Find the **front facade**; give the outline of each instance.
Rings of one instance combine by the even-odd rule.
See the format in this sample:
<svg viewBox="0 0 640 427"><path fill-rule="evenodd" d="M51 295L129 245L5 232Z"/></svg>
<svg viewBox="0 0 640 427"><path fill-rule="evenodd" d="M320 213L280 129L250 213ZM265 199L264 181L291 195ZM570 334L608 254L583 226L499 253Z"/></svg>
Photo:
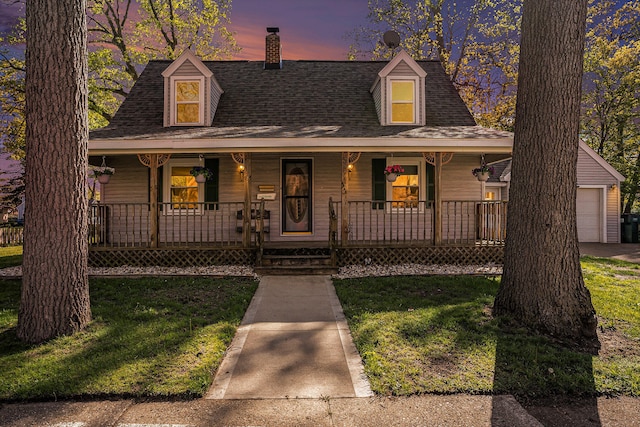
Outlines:
<svg viewBox="0 0 640 427"><path fill-rule="evenodd" d="M101 204L93 207L90 241L97 251L132 249L217 249L230 253L274 246L301 245L361 250L355 258L374 253L373 248L406 248L409 253L434 252L433 247L464 248L477 252L490 250L499 258L504 236L507 197L491 197L490 184L478 180L470 171L483 163L498 162L511 157L512 134L478 127L437 61L415 61L402 51L389 62L284 61L268 52L279 52L279 36L268 34L266 61L201 61L188 51L175 61L150 62L109 126L90 134L90 164L99 163L101 158L118 172L101 189ZM211 171L210 180L199 184L189 172L198 165ZM385 174L385 168L398 164L405 170L393 183Z"/></svg>

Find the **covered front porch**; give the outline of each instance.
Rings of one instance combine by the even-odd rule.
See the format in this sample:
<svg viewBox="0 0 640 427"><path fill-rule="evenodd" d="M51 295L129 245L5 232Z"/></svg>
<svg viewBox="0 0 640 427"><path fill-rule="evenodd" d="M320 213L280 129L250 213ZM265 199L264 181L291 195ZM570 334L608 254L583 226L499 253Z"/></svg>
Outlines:
<svg viewBox="0 0 640 427"><path fill-rule="evenodd" d="M260 265L264 253L274 248L321 248L331 255L333 265L376 262L390 263L407 262L467 263L500 261L505 233L507 205L496 182L492 186L470 174L478 165L510 157L511 137L477 128L440 131L428 146L421 138L392 139L350 139L347 152L341 139L309 138L314 144L298 145L283 139L210 141L178 149L179 141L165 146L166 153L154 152L137 142L104 145L94 142L90 160L99 161L102 155L117 172L101 190L100 202L92 203L89 225L90 257L99 265L129 261L144 263L245 264ZM214 177L205 183L196 183L188 171L195 166L210 168ZM383 173L390 165L401 165L406 171L395 181L389 180Z"/></svg>

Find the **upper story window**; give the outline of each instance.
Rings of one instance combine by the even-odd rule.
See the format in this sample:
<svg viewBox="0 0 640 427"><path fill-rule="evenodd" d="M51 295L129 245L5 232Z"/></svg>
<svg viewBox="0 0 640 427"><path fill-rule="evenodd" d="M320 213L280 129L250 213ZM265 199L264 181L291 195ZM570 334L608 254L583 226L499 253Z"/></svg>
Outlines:
<svg viewBox="0 0 640 427"><path fill-rule="evenodd" d="M415 106L416 102L416 92L415 87L417 83L413 80L390 80L390 101L391 105L390 112L390 123L403 123L412 124L416 122L416 111Z"/></svg>
<svg viewBox="0 0 640 427"><path fill-rule="evenodd" d="M171 120L174 125L200 125L204 124L204 78L192 78L188 79L172 78L172 87L174 104L171 111L172 115Z"/></svg>

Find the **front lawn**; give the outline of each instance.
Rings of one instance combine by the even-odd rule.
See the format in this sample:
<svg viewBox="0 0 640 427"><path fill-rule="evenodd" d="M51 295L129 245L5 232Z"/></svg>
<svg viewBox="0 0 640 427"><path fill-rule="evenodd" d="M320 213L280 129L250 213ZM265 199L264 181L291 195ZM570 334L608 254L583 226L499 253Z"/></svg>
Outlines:
<svg viewBox="0 0 640 427"><path fill-rule="evenodd" d="M0 269L7 267L20 266L22 263L23 246L8 246L6 247L0 247Z"/></svg>
<svg viewBox="0 0 640 427"><path fill-rule="evenodd" d="M598 314L602 347L599 356L594 356L562 348L545 338L492 317L491 308L500 280L478 277L429 277L411 276L355 279L335 281L336 289L348 319L352 334L365 364L365 370L376 393L384 395L407 395L425 393L509 393L527 397L594 394L640 395L640 265L595 258L585 258L583 262L584 276Z"/></svg>
<svg viewBox="0 0 640 427"><path fill-rule="evenodd" d="M254 279L227 278L115 279L90 279L90 290L93 320L87 330L70 337L62 337L38 346L25 345L15 338L15 331L20 294L20 281L0 281L0 400L50 399L78 397L139 396L194 397L202 396L208 388L257 286Z"/></svg>

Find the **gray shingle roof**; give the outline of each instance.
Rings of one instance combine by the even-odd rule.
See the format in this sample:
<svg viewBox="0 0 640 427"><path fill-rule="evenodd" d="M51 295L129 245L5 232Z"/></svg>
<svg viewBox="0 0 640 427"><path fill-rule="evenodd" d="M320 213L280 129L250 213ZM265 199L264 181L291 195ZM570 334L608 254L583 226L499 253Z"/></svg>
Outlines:
<svg viewBox="0 0 640 427"><path fill-rule="evenodd" d="M394 136L421 137L421 128L432 133L434 127L476 127L474 120L437 61L417 61L426 71L426 98L427 126L423 128L412 126L381 126L377 117L372 96L369 90L386 62L328 61L284 61L282 70L264 70L262 61L205 61L204 63L214 74L224 91L211 127L163 127L163 79L161 73L170 65L171 61L150 61L108 127L91 132L91 139L158 139L178 137L186 138L275 137L390 137Z"/></svg>

